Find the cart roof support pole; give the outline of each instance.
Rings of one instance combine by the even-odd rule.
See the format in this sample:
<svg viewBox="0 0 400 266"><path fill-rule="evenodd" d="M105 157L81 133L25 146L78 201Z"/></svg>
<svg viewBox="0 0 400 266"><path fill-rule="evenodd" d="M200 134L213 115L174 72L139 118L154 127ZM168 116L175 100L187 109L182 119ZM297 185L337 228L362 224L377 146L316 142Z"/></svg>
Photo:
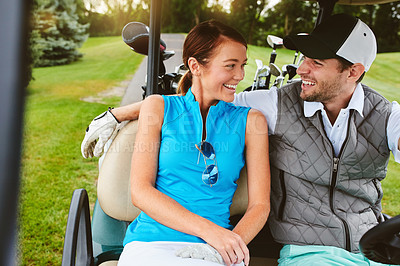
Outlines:
<svg viewBox="0 0 400 266"><path fill-rule="evenodd" d="M151 0L150 15L150 34L149 43L147 73L147 77L146 96L158 93L158 81L160 58L160 32L161 16L161 12L162 0Z"/></svg>
<svg viewBox="0 0 400 266"><path fill-rule="evenodd" d="M317 18L315 25L316 26L318 25L332 14L334 6L338 0L318 0L319 6L319 10Z"/></svg>
<svg viewBox="0 0 400 266"><path fill-rule="evenodd" d="M0 206L0 265L17 265L16 256L17 227L16 224L20 177L20 161L22 130L22 124L25 89L28 75L27 60L29 56L27 51L28 43L28 26L29 15L28 10L31 1L17 0L11 1L1 1L0 18L0 35L2 40L0 44L0 104L1 108L0 117Z"/></svg>

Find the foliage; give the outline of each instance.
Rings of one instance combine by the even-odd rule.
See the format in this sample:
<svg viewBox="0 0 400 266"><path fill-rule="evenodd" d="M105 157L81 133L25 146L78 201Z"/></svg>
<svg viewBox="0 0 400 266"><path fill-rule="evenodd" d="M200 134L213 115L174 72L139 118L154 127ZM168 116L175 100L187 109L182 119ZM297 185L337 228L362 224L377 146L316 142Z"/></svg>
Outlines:
<svg viewBox="0 0 400 266"><path fill-rule="evenodd" d="M377 38L379 52L388 52L399 51L400 43L400 34L399 36L400 28L400 2L391 2L393 3L382 4L376 12L376 17L375 22L373 27Z"/></svg>
<svg viewBox="0 0 400 266"><path fill-rule="evenodd" d="M162 7L162 22L161 24L163 32L189 32L191 28L192 28L201 21L204 20L202 16L206 8L207 1L205 0L190 1L172 0L163 0Z"/></svg>
<svg viewBox="0 0 400 266"><path fill-rule="evenodd" d="M120 35L124 25L132 21L141 22L149 26L149 18L150 14L149 5L149 0L132 1L130 0L104 0L100 1L96 0L86 0L86 17L84 21L90 24L89 30L90 36L94 37L99 36L113 36Z"/></svg>
<svg viewBox="0 0 400 266"><path fill-rule="evenodd" d="M186 0L162 0L161 32L187 32L195 25L202 21L214 18L239 30L250 44L267 46L266 36L270 34L281 37L302 32L311 32L315 25L319 7L316 1L281 0L274 6L270 7L268 0ZM149 25L150 9L151 0L85 0L87 9L85 21L91 24L90 31L91 36L120 35L123 26L132 21L137 21ZM359 17L373 29L376 35L378 44L378 52L400 51L400 2L377 5L335 5L333 13L346 13Z"/></svg>
<svg viewBox="0 0 400 266"><path fill-rule="evenodd" d="M313 29L315 22L317 16L318 4L315 2L292 0L283 0L278 3L272 8L267 11L263 19L264 21L264 29L267 34L271 34L277 36L283 37L287 35L292 33L309 32Z"/></svg>
<svg viewBox="0 0 400 266"><path fill-rule="evenodd" d="M233 0L231 4L231 14L230 18L231 20L231 24L241 25L240 30L247 40L249 44L255 44L259 34L261 27L260 23L261 15L265 8L268 1L264 0Z"/></svg>
<svg viewBox="0 0 400 266"><path fill-rule="evenodd" d="M75 0L36 0L32 17L33 29L31 35L31 42L34 66L50 66L66 64L78 60L82 55L77 50L84 42L88 36L86 32L89 25L80 23L77 11L77 6Z"/></svg>

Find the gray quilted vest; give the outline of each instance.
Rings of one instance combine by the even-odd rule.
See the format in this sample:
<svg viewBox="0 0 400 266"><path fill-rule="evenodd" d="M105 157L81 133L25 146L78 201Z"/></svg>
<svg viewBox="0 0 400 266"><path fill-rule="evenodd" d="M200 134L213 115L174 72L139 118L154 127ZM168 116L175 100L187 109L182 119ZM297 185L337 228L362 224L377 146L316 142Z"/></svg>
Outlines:
<svg viewBox="0 0 400 266"><path fill-rule="evenodd" d="M339 156L335 158L332 145L325 133L320 110L310 118L305 118L303 110L303 101L299 96L301 90L300 83L295 83L278 90L278 117L274 135L270 136L271 184L271 215L269 221L272 234L276 241L285 244L310 245L323 245L340 247L353 252L358 252L359 240L364 233L380 221L382 191L380 182L386 175L388 162L390 153L387 142L386 126L391 109L391 104L386 99L370 88L363 85L365 95L363 117L353 109L350 113L347 136L341 149Z"/></svg>

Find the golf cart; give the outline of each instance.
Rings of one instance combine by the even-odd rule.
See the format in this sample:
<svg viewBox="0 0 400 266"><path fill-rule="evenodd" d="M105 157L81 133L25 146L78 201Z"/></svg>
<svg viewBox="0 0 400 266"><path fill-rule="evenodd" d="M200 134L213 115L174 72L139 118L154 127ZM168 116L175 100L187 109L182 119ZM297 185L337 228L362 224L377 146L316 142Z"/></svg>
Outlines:
<svg viewBox="0 0 400 266"><path fill-rule="evenodd" d="M127 225L141 212L131 204L129 183L130 173L130 163L137 126L137 121L129 123L121 129L109 148L102 161L98 181L98 199L95 206L92 220L90 224L89 200L86 191L82 189L75 190L72 198L65 237L64 250L62 265L116 265L123 248L122 243ZM384 262L400 263L400 242L397 234L400 230L400 217L395 217L375 227L364 236L361 242L361 250L371 259ZM149 39L147 52L148 56L148 74L146 90L146 96L159 92L159 64L162 54L160 50L160 13L161 1L153 0L151 7L151 18ZM273 241L267 225L249 245L250 253L252 254L251 265L276 265L281 245ZM231 208L231 221L234 225L245 212L247 206L246 171L244 167L238 182L238 188L235 194ZM331 14L335 1L329 0L319 0L320 10L317 20L318 24ZM365 4L369 1L364 1L359 4Z"/></svg>

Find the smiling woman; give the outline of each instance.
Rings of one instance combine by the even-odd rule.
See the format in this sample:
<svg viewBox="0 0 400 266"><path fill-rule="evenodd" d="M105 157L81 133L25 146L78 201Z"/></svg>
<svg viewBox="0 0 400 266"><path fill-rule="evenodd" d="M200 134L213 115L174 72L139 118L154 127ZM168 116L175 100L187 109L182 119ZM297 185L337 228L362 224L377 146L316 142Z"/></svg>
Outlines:
<svg viewBox="0 0 400 266"><path fill-rule="evenodd" d="M127 229L124 241L124 248L119 261L119 265L197 265L210 266L217 262L229 265L248 265L250 256L247 245L264 226L269 212L269 173L267 125L264 116L260 112L244 107L237 107L225 101L233 101L236 86L244 78L244 66L247 61L247 45L243 37L234 29L216 21L212 20L201 23L190 31L183 45L183 61L188 70L179 85L181 95L175 96L151 95L144 100L140 112L139 123L131 165L131 196L133 204L142 211ZM248 207L244 215L234 229L230 222L230 207L243 164L246 157L248 174ZM183 143L191 149L172 149L170 147L178 147ZM217 148L224 146L228 149Z"/></svg>

